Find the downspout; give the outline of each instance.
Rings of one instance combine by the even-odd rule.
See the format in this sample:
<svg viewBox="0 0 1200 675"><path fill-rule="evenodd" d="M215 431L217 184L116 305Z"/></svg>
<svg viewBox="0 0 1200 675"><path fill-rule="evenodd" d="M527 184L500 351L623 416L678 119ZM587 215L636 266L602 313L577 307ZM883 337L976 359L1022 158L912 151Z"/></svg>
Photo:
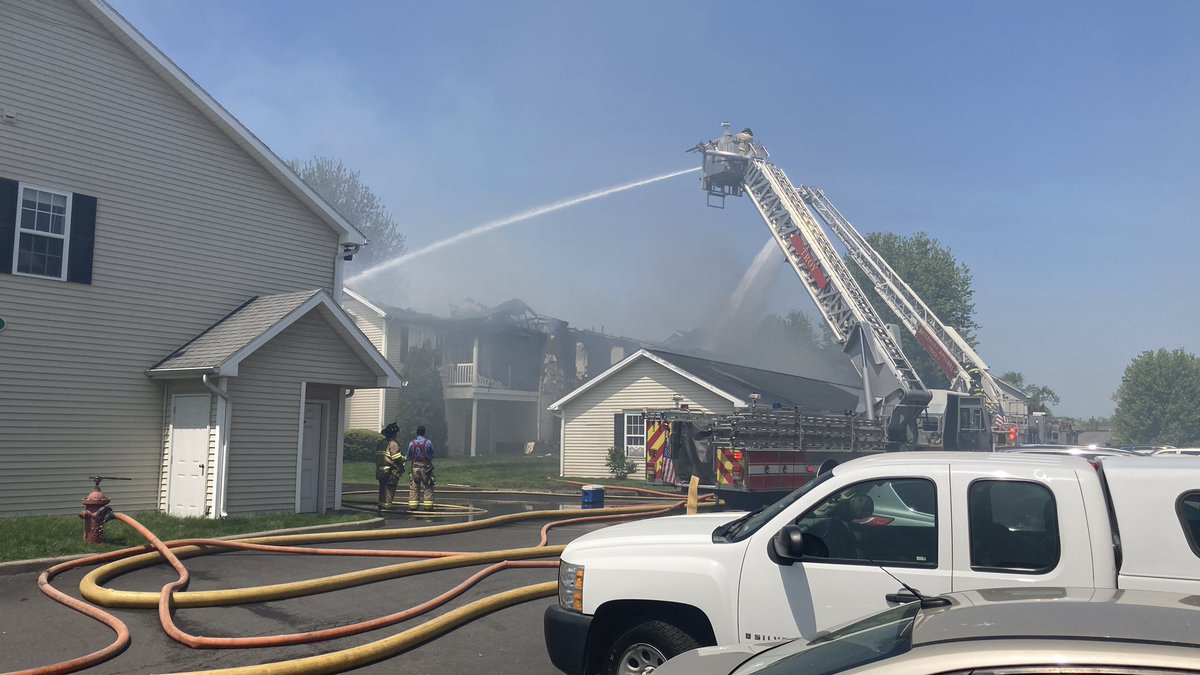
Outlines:
<svg viewBox="0 0 1200 675"><path fill-rule="evenodd" d="M340 421L336 444L335 482L336 488L333 509L338 510L342 508L342 489L344 470L344 443L346 426L348 419L348 408L349 400L355 393L355 388L346 388L341 410L339 416Z"/></svg>
<svg viewBox="0 0 1200 675"><path fill-rule="evenodd" d="M227 476L228 453L230 432L232 400L223 388L213 384L210 380L212 373L205 373L202 377L202 384L218 397L216 455L217 475L214 479L214 517L227 518L225 498L225 483ZM218 379L223 387L225 382L223 377Z"/></svg>

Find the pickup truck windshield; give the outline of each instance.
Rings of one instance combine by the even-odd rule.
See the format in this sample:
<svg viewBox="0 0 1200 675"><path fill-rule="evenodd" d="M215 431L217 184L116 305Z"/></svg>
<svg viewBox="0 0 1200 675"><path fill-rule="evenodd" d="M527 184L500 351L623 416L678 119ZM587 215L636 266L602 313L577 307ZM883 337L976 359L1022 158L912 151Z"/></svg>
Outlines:
<svg viewBox="0 0 1200 675"><path fill-rule="evenodd" d="M734 671L733 675L832 675L909 651L912 647L912 625L922 603L910 602L824 634L807 643L802 640L793 640L758 654Z"/></svg>
<svg viewBox="0 0 1200 675"><path fill-rule="evenodd" d="M732 542L742 541L752 535L786 508L820 484L832 477L832 472L827 471L759 512L747 514L745 522L734 521L728 525L724 525L714 533L714 537L719 535ZM729 528L722 532L721 528Z"/></svg>

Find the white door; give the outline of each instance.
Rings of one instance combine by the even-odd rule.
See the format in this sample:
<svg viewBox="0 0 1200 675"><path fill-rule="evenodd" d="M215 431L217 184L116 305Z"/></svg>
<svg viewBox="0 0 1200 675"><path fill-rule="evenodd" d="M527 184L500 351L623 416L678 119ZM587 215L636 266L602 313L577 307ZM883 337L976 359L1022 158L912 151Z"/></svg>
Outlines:
<svg viewBox="0 0 1200 675"><path fill-rule="evenodd" d="M325 404L320 402L306 402L300 458L300 500L299 512L318 512L320 480L320 466L325 440Z"/></svg>
<svg viewBox="0 0 1200 675"><path fill-rule="evenodd" d="M899 604L886 598L906 591L889 572L924 595L935 595L951 591L952 573L949 485L949 469L945 466L929 466L888 474L839 485L836 477L814 490L813 499L803 499L751 537L743 567L738 607L740 643L799 637L810 639L818 632ZM791 521L799 525L804 534L806 558L789 566L775 563L767 554L772 537Z"/></svg>
<svg viewBox="0 0 1200 675"><path fill-rule="evenodd" d="M177 516L203 516L205 511L206 474L209 444L210 395L172 395L169 439L171 458L169 472L168 499L168 513Z"/></svg>

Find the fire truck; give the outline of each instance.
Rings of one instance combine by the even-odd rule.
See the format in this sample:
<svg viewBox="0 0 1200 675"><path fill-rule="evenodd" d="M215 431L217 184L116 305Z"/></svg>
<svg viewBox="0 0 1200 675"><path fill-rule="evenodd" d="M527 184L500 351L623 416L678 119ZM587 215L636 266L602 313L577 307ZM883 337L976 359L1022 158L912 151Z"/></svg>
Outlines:
<svg viewBox="0 0 1200 675"><path fill-rule="evenodd" d="M750 408L730 415L716 415L680 408L644 411L647 434L646 478L648 482L673 485L693 476L697 476L706 491L713 491L732 508L751 508L772 502L806 483L824 469L861 454L884 452L888 446L881 423L853 413L809 412L798 409L772 409L752 404Z"/></svg>
<svg viewBox="0 0 1200 675"><path fill-rule="evenodd" d="M747 196L759 212L768 229L820 313L834 339L848 355L862 379L863 398L860 410L868 421L879 421L885 433L887 450L937 449L960 450L992 450L996 412L988 397L999 400L999 389L980 358L955 331L940 321L818 189L794 185L747 128L734 136L725 122L722 136L691 148L703 156L701 181L710 205L723 208L727 197ZM901 348L898 333L879 316L818 221L817 216L842 240L854 261L864 268L878 292L946 372L955 374L956 390L931 390L925 386Z"/></svg>

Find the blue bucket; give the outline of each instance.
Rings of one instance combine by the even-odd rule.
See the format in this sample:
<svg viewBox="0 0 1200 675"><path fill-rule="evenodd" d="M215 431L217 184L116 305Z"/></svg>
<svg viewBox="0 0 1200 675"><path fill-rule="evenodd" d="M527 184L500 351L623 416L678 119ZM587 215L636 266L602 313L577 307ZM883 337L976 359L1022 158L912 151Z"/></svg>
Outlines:
<svg viewBox="0 0 1200 675"><path fill-rule="evenodd" d="M581 488L581 507L584 509L603 508L604 504L605 487L598 485L586 485Z"/></svg>

